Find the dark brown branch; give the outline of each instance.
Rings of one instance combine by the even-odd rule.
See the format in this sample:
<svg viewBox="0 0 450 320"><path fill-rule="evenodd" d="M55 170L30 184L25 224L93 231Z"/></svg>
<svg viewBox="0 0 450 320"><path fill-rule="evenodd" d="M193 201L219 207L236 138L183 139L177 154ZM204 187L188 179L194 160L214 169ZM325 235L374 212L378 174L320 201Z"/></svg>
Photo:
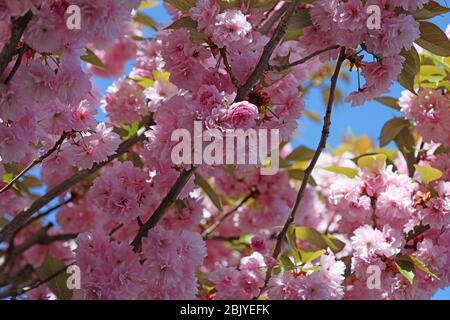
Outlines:
<svg viewBox="0 0 450 320"><path fill-rule="evenodd" d="M292 0L288 7L284 16L281 20L268 43L266 45L261 56L260 60L250 76L246 82L242 86L238 91L234 102L238 102L244 100L255 85L259 82L261 77L263 73L269 69L269 62L273 52L279 43L282 39L286 31L288 24L295 12L300 0Z"/></svg>
<svg viewBox="0 0 450 320"><path fill-rule="evenodd" d="M43 285L52 280L58 276L66 271L68 267L74 264L73 262L57 271L53 274L42 280L40 280L35 282L29 286L24 286L21 288L1 293L0 294L0 300L3 299L10 297L16 297L22 295Z"/></svg>
<svg viewBox="0 0 450 320"><path fill-rule="evenodd" d="M0 190L0 194L11 188L16 181L17 181L30 170L36 165L42 162L56 151L62 144L67 137L68 135L65 131L58 140L51 149L50 149L44 154L38 158L33 160L28 166L24 169L6 185Z"/></svg>
<svg viewBox="0 0 450 320"><path fill-rule="evenodd" d="M17 46L28 24L33 17L33 13L29 10L25 15L13 21L12 24L11 36L9 42L5 44L0 55L0 77L2 76L9 63L12 61L13 57L16 53Z"/></svg>
<svg viewBox="0 0 450 320"><path fill-rule="evenodd" d="M287 64L283 65L271 66L268 69L280 72L295 66L300 65L305 63L311 59L321 54L331 50L338 49L340 45L334 45L317 51L303 58L292 63Z"/></svg>
<svg viewBox="0 0 450 320"><path fill-rule="evenodd" d="M0 271L6 270L7 266L13 264L16 258L25 252L32 247L36 245L47 245L53 243L53 242L66 241L76 238L79 234L73 233L53 235L49 235L48 232L53 225L49 224L42 228L35 233L27 240L18 246L14 246L14 240L12 239L7 250L4 263L0 266Z"/></svg>
<svg viewBox="0 0 450 320"><path fill-rule="evenodd" d="M289 6L289 3L286 3L270 17L259 30L259 32L263 34L267 34L271 29L275 23L279 20L284 13L285 13Z"/></svg>
<svg viewBox="0 0 450 320"><path fill-rule="evenodd" d="M212 225L208 228L202 233L202 237L205 239L209 237L226 219L232 215L249 200L255 195L254 191L250 193L245 197L232 209L226 213Z"/></svg>
<svg viewBox="0 0 450 320"><path fill-rule="evenodd" d="M13 67L8 76L5 80L4 83L7 84L11 81L13 77L21 65L22 59L24 55L28 49L28 47L27 45L23 45L22 48L19 49L18 56Z"/></svg>
<svg viewBox="0 0 450 320"><path fill-rule="evenodd" d="M122 142L115 154L110 156L106 161L96 164L90 169L84 169L64 181L33 202L30 207L26 208L21 212L10 222L6 226L0 230L0 243L10 239L15 232L19 228L27 222L33 214L39 210L47 204L53 199L60 195L78 183L82 181L97 171L123 154L129 151L130 148L139 142L145 140L145 136L144 134L146 127L142 127L138 132L138 133L126 141Z"/></svg>
<svg viewBox="0 0 450 320"><path fill-rule="evenodd" d="M156 226L157 224L163 217L168 208L176 201L179 195L186 184L189 180L196 169L195 167L192 167L188 170L183 170L175 183L160 204L153 214L140 228L137 234L133 240L131 244L135 252L139 252L141 248L142 238L147 236L149 230Z"/></svg>
<svg viewBox="0 0 450 320"><path fill-rule="evenodd" d="M221 48L220 51L221 57L222 57L225 68L233 84L236 88L237 89L241 88L240 82L239 81L235 76L229 63L227 55L226 48Z"/></svg>
<svg viewBox="0 0 450 320"><path fill-rule="evenodd" d="M334 73L331 79L331 85L326 112L324 116L322 132L320 140L313 157L310 163L305 171L301 186L299 190L292 210L286 222L283 227L282 231L278 234L276 244L272 256L276 261L281 251L282 245L286 236L287 231L290 225L294 222L297 211L305 192L310 177L321 154L326 145L331 124L331 117L335 96L336 87L342 65L346 58L345 53L345 48L342 46L336 65ZM264 291L271 277L272 268L268 268L264 285L260 292L260 294Z"/></svg>
<svg viewBox="0 0 450 320"><path fill-rule="evenodd" d="M26 224L25 223L21 229L25 227L30 225L36 221L41 219L45 217L56 210L57 210L63 206L73 201L74 199L74 197L72 195L71 197L55 206L50 208L47 210L33 217L29 220L28 220Z"/></svg>
<svg viewBox="0 0 450 320"><path fill-rule="evenodd" d="M406 242L408 242L411 240L412 240L421 235L427 231L431 228L430 225L425 225L421 224L417 226L406 235L405 236Z"/></svg>

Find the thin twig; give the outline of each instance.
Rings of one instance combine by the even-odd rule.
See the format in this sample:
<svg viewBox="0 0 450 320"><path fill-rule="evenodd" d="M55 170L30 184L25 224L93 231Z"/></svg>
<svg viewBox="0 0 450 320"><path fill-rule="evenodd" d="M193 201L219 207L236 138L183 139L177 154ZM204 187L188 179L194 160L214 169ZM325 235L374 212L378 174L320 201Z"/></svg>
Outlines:
<svg viewBox="0 0 450 320"><path fill-rule="evenodd" d="M72 195L71 197L55 206L50 208L47 210L33 217L26 222L21 229L25 227L30 225L36 221L41 219L45 217L51 213L65 205L66 205L74 200L74 198Z"/></svg>
<svg viewBox="0 0 450 320"><path fill-rule="evenodd" d="M234 86L235 86L238 91L241 86L240 82L239 81L235 76L229 63L227 55L226 48L220 48L220 53L223 60L224 65L227 72Z"/></svg>
<svg viewBox="0 0 450 320"><path fill-rule="evenodd" d="M160 204L153 214L140 228L138 232L132 242L133 250L136 252L140 251L141 247L142 238L147 236L149 230L156 226L157 224L163 217L168 208L175 202L186 184L189 180L196 169L193 165L189 170L183 170L175 183Z"/></svg>
<svg viewBox="0 0 450 320"><path fill-rule="evenodd" d="M232 209L226 213L212 225L208 228L202 233L202 237L205 239L209 237L226 219L232 215L249 200L256 194L253 190L251 193L250 193L245 197Z"/></svg>
<svg viewBox="0 0 450 320"><path fill-rule="evenodd" d="M8 76L5 80L4 83L7 84L11 81L13 77L21 65L22 59L25 53L28 49L28 47L27 45L23 45L19 50L18 56L13 67Z"/></svg>
<svg viewBox="0 0 450 320"><path fill-rule="evenodd" d="M40 163L42 162L51 155L60 147L67 137L69 133L65 132L64 132L51 149L50 149L44 154L38 158L33 160L28 166L24 169L6 185L0 190L0 194L11 188L15 182L16 182L24 175L35 166Z"/></svg>
<svg viewBox="0 0 450 320"><path fill-rule="evenodd" d="M234 102L238 102L244 100L252 89L258 82L264 72L268 70L269 66L269 61L271 57L273 52L279 43L282 39L286 31L288 24L295 12L300 0L293 0L288 6L286 13L278 25L273 35L269 41L264 48L263 52L259 61L257 65L250 76L247 80L238 91Z"/></svg>
<svg viewBox="0 0 450 320"><path fill-rule="evenodd" d="M280 72L295 66L300 65L305 63L311 59L323 53L327 52L331 50L338 49L340 45L335 45L317 51L301 59L291 63L283 65L278 65L274 66L274 65L269 66L269 69L272 70Z"/></svg>
<svg viewBox="0 0 450 320"><path fill-rule="evenodd" d="M0 77L2 76L9 63L11 62L14 55L15 55L18 44L28 24L32 18L34 14L30 10L23 16L13 21L12 24L11 36L9 42L5 44L0 54Z"/></svg>
<svg viewBox="0 0 450 320"><path fill-rule="evenodd" d="M58 276L66 271L69 266L74 265L74 263L68 264L70 265L65 266L51 275L42 280L37 281L33 284L26 288L22 288L11 291L0 293L0 300L3 299L10 297L16 297L22 295L43 285L52 280Z"/></svg>
<svg viewBox="0 0 450 320"><path fill-rule="evenodd" d="M310 163L305 171L301 186L299 190L292 210L286 222L283 227L282 231L278 234L276 244L272 256L276 260L281 252L281 248L285 238L288 229L295 219L297 211L305 192L310 177L321 154L326 145L331 124L331 116L335 97L335 93L341 67L346 58L345 53L345 48L342 46L336 65L334 73L331 79L331 85L326 112L324 116L324 120L321 137L318 146ZM269 267L267 271L264 285L261 289L260 294L264 291L271 277L271 272L274 267Z"/></svg>

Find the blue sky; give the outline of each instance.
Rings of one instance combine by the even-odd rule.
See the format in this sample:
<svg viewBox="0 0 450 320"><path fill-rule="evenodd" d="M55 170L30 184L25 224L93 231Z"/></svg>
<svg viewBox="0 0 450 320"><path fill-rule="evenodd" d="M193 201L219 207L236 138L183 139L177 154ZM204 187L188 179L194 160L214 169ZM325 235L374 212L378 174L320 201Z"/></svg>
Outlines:
<svg viewBox="0 0 450 320"><path fill-rule="evenodd" d="M328 141L330 146L335 147L341 143L341 135L348 133L349 129L357 136L365 134L377 143L379 135L384 123L391 118L401 115L400 113L390 108L384 106L374 101L375 102L369 102L360 107L354 108L344 102L335 108L332 118L331 132ZM320 137L321 125L313 122L303 117L299 122L299 134L294 144L302 144L311 148L315 148ZM306 97L305 105L306 109L322 115L324 110L324 105L320 90L315 90ZM161 4L147 11L158 23L166 23L171 19ZM351 80L349 85L339 85L342 92L346 95L357 88L356 73L351 73ZM100 92L104 93L107 87L112 83L114 79L93 78ZM435 18L431 21L438 25L444 30L450 22L448 15ZM386 96L399 97L403 89L396 83ZM450 288L445 290L441 290L435 295L434 299L446 299L450 300ZM437 1L444 6L446 1ZM129 70L130 64L127 69Z"/></svg>

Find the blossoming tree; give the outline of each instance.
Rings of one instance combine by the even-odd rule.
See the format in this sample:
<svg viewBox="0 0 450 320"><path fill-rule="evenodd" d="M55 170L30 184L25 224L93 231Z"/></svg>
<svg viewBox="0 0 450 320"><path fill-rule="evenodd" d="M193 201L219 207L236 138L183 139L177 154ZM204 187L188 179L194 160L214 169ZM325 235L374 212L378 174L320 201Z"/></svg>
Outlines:
<svg viewBox="0 0 450 320"><path fill-rule="evenodd" d="M21 297L36 299L427 299L438 289L450 285L450 42L446 33L427 20L450 10L433 0L289 0L164 0L173 20L169 26L159 26L141 10L153 5L151 1L127 0L0 0L0 275L0 298ZM279 129L281 144L270 148L281 150L280 171L273 175L260 175L260 165L202 164L174 165L171 156L175 144L171 133L180 128L192 133L195 121L200 121L204 129L218 129L220 133L232 129ZM404 113L402 117L391 119L381 129L379 146L363 137L348 137L338 149L325 151L339 81L353 71L362 77L346 100L355 107L374 99ZM316 149L292 147L289 141L303 116L318 117L304 110L304 95L318 83L328 83L322 133ZM102 98L91 82L91 75L118 78ZM405 88L401 97L384 97L395 80ZM127 61L134 61L131 73L121 78ZM145 27L156 29L156 37L146 39ZM36 195L36 187L47 191Z"/></svg>

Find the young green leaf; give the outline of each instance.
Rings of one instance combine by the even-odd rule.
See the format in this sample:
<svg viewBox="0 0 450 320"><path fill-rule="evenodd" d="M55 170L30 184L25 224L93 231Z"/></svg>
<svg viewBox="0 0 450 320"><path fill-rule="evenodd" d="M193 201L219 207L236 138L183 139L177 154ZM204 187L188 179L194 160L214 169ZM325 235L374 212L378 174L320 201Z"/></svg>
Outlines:
<svg viewBox="0 0 450 320"><path fill-rule="evenodd" d="M423 166L415 165L415 168L419 174L424 184L428 185L431 182L440 179L443 175L442 171L441 171L430 166Z"/></svg>
<svg viewBox="0 0 450 320"><path fill-rule="evenodd" d="M345 175L346 176L351 179L352 179L358 176L358 171L355 169L347 167L335 166L329 166L322 169L339 174Z"/></svg>
<svg viewBox="0 0 450 320"><path fill-rule="evenodd" d="M208 182L208 181L203 178L200 174L196 173L195 174L195 178L194 183L201 188L210 199L217 208L218 210L222 212L223 210L222 204L220 198Z"/></svg>
<svg viewBox="0 0 450 320"><path fill-rule="evenodd" d="M323 235L318 231L312 228L303 226L296 228L296 233L297 239L317 246L322 249L330 248L335 253L340 251L344 248L345 244L341 241L337 239L330 235Z"/></svg>
<svg viewBox="0 0 450 320"><path fill-rule="evenodd" d="M50 290L61 300L70 300L72 297L73 291L68 288L67 284L67 280L69 276L65 271L66 266L64 262L56 259L49 254L48 253L42 265L38 269L38 273L41 279L44 280L52 277L53 278L46 283Z"/></svg>
<svg viewBox="0 0 450 320"><path fill-rule="evenodd" d="M439 27L432 23L423 21L420 21L420 29L421 37L415 42L420 46L425 49L439 56L447 57L450 56L450 42L447 36Z"/></svg>
<svg viewBox="0 0 450 320"><path fill-rule="evenodd" d="M86 54L79 58L87 63L91 64L96 67L103 70L106 70L107 68L100 59L93 51L88 48L86 48Z"/></svg>
<svg viewBox="0 0 450 320"><path fill-rule="evenodd" d="M393 141L404 128L409 126L409 121L401 117L400 117L389 120L385 123L382 129L380 136L380 146L382 147L386 146L389 142Z"/></svg>

